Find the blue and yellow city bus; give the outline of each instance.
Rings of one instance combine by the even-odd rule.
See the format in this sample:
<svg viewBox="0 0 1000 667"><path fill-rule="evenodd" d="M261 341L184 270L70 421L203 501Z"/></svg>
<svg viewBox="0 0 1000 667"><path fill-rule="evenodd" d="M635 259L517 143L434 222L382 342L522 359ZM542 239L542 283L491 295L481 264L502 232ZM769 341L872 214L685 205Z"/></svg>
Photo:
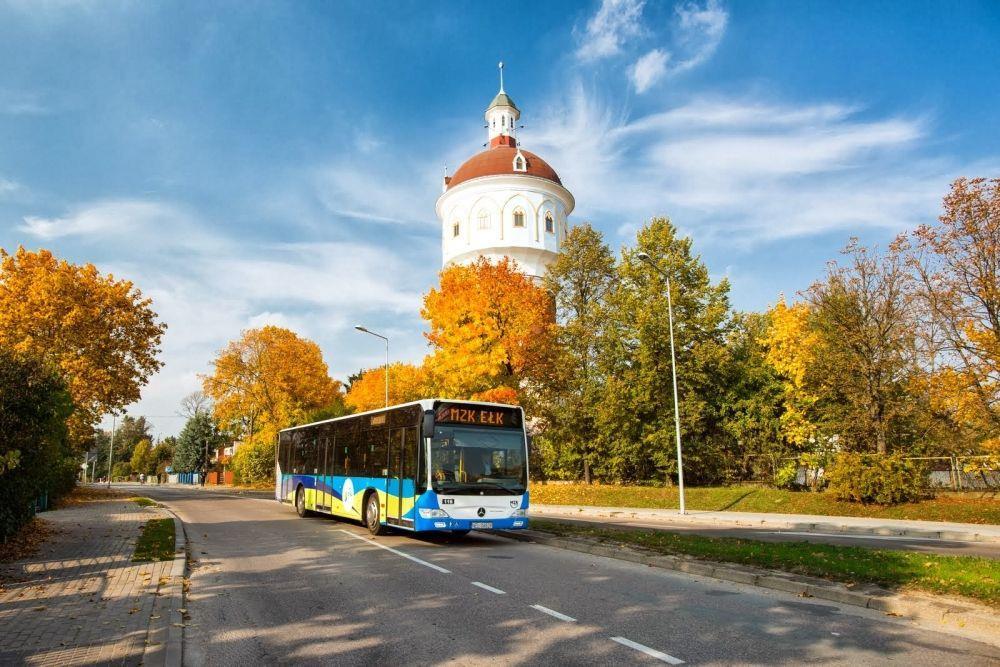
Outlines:
<svg viewBox="0 0 1000 667"><path fill-rule="evenodd" d="M281 430L276 459L276 499L293 505L300 517L315 512L362 520L373 534L383 534L390 527L413 531L450 531L461 535L475 529L520 529L528 526L528 452L523 413L520 407L480 402L429 399Z"/></svg>

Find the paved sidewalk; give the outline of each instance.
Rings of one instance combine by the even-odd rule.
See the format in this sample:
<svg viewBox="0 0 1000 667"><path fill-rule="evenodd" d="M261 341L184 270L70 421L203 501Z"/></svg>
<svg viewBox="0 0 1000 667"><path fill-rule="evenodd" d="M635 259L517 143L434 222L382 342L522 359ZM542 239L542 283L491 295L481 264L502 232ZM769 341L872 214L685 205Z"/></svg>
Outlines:
<svg viewBox="0 0 1000 667"><path fill-rule="evenodd" d="M169 578L172 562L132 563L131 559L140 529L149 519L170 517L164 509L139 506L123 498L89 500L40 515L55 531L33 557L0 566L0 664L61 665L101 664L138 665L142 660L151 618L157 618L156 600L159 586Z"/></svg>
<svg viewBox="0 0 1000 667"><path fill-rule="evenodd" d="M1000 542L1000 526L944 522L832 516L691 510L682 516L677 510L563 505L531 504L529 513L536 517L555 516L585 519L636 519L668 525L715 525L721 527L764 528L808 532L857 535L901 536L974 542Z"/></svg>

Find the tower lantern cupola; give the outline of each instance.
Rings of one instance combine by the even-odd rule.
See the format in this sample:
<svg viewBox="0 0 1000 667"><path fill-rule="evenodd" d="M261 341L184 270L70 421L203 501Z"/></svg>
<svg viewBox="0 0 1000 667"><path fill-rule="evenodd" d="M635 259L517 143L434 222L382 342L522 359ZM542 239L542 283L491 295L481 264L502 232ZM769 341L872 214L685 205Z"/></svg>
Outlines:
<svg viewBox="0 0 1000 667"><path fill-rule="evenodd" d="M516 124L520 116L520 112L511 98L506 94L503 84L503 65L502 61L499 65L500 75L500 89L487 109L485 115L488 131L489 144L491 148L498 146L516 146Z"/></svg>

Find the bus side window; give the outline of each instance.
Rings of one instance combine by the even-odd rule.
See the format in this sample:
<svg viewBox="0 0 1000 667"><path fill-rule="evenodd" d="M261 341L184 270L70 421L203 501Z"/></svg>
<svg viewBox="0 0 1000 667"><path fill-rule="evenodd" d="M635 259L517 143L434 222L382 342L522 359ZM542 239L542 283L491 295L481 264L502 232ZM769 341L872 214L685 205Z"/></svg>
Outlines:
<svg viewBox="0 0 1000 667"><path fill-rule="evenodd" d="M368 448L367 475L370 477L383 477L387 463L387 456L389 429L384 428L372 430L368 432Z"/></svg>

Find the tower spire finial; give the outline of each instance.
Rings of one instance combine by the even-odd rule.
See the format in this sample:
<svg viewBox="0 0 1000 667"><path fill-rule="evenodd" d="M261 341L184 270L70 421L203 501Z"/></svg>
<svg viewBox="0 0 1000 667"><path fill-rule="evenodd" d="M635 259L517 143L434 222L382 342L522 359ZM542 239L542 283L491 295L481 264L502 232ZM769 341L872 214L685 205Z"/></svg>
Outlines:
<svg viewBox="0 0 1000 667"><path fill-rule="evenodd" d="M500 93L504 93L503 76L503 69L504 65L501 60L498 65L499 70L500 82Z"/></svg>

